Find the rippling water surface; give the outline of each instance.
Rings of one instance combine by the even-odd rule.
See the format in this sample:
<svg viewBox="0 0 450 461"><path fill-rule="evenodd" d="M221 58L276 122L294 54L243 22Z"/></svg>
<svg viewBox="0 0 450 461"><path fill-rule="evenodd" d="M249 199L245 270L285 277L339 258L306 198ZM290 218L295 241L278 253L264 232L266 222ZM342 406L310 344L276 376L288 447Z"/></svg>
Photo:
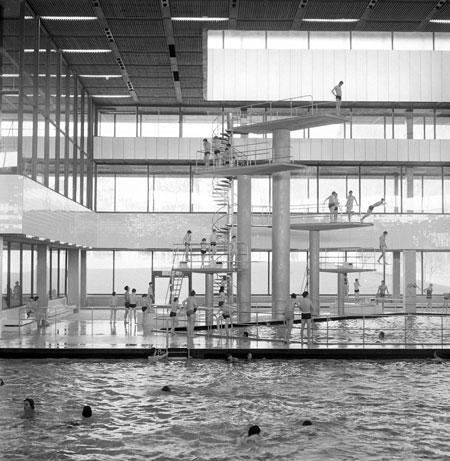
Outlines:
<svg viewBox="0 0 450 461"><path fill-rule="evenodd" d="M210 361L173 362L152 364L148 361L0 360L0 375L6 383L0 389L0 460L324 460L395 460L450 459L450 404L449 400L450 364L427 361L261 361L233 363ZM262 428L262 438L256 443L249 446L236 441L254 423ZM92 405L95 420L88 424L70 426L66 422L80 420L81 409L84 404ZM30 396L36 401L36 415L30 420L22 419L22 400ZM160 388L167 383L185 394L160 392ZM304 419L311 419L315 425L308 427L300 426Z"/></svg>

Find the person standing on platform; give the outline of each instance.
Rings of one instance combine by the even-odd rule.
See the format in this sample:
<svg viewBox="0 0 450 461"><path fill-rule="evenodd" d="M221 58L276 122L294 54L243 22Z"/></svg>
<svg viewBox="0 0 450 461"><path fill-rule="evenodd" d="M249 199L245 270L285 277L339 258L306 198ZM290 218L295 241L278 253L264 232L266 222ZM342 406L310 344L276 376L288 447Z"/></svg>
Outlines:
<svg viewBox="0 0 450 461"><path fill-rule="evenodd" d="M217 137L219 136L214 136L213 139L213 144L214 160L213 162L215 167L220 166L221 152L221 148L220 150L221 144L221 140Z"/></svg>
<svg viewBox="0 0 450 461"><path fill-rule="evenodd" d="M135 288L133 288L129 298L130 314L130 321L133 317L135 324L137 319L136 314L136 309L138 302L137 292Z"/></svg>
<svg viewBox="0 0 450 461"><path fill-rule="evenodd" d="M205 259L208 249L208 245L206 239L207 238L202 238L200 246L201 258L201 265L202 269L204 267Z"/></svg>
<svg viewBox="0 0 450 461"><path fill-rule="evenodd" d="M124 289L125 290L124 295L124 304L125 308L124 321L126 323L128 323L128 318L130 307L130 297L129 286L125 286Z"/></svg>
<svg viewBox="0 0 450 461"><path fill-rule="evenodd" d="M192 339L194 334L194 330L196 317L196 312L198 307L195 290L192 290L187 298L183 301L183 305L186 309L187 325L187 332L188 338Z"/></svg>
<svg viewBox="0 0 450 461"><path fill-rule="evenodd" d="M431 282L427 288L423 290L426 294L426 308L428 309L432 309L432 301L433 285Z"/></svg>
<svg viewBox="0 0 450 461"><path fill-rule="evenodd" d="M351 219L351 215L354 213L353 208L353 207L355 203L357 207L359 205L355 196L353 196L353 192L350 190L346 198L347 199L346 206L346 212L348 216L348 220L350 223Z"/></svg>
<svg viewBox="0 0 450 461"><path fill-rule="evenodd" d="M337 115L340 115L340 111L342 98L342 87L344 83L343 81L340 81L331 91L334 96L335 96L336 100L336 111Z"/></svg>
<svg viewBox="0 0 450 461"><path fill-rule="evenodd" d="M379 245L381 252L381 254L377 261L379 264L382 258L383 261L383 264L388 264L386 261L385 254L387 247L386 241L386 237L388 234L387 230L386 232L385 230L381 236L380 235L379 241Z"/></svg>
<svg viewBox="0 0 450 461"><path fill-rule="evenodd" d="M327 203L328 201L328 206L330 213L330 220L334 222L337 222L337 218L339 206L338 194L334 191L333 191L330 196L329 196L324 200L323 204Z"/></svg>
<svg viewBox="0 0 450 461"><path fill-rule="evenodd" d="M284 342L289 344L292 329L294 321L295 311L299 306L297 302L297 295L294 293L292 293L288 302L286 305L285 312L284 314L286 323L286 328Z"/></svg>
<svg viewBox="0 0 450 461"><path fill-rule="evenodd" d="M190 261L189 257L191 253L191 248L192 234L191 230L188 230L185 235L183 239L183 241L185 248L185 253L186 261Z"/></svg>
<svg viewBox="0 0 450 461"><path fill-rule="evenodd" d="M174 297L169 309L170 309L169 318L171 323L170 334L175 334L175 329L178 325L177 315L179 310L179 299L178 297Z"/></svg>
<svg viewBox="0 0 450 461"><path fill-rule="evenodd" d="M313 306L311 300L309 299L309 295L308 291L304 291L301 298L299 302L299 307L301 314L301 342L303 348L303 341L304 331L305 325L307 330L307 341L309 345L311 342L311 321Z"/></svg>
<svg viewBox="0 0 450 461"><path fill-rule="evenodd" d="M213 228L209 238L210 245L210 249L211 257L215 255L216 254L217 238L216 230Z"/></svg>
<svg viewBox="0 0 450 461"><path fill-rule="evenodd" d="M348 278L347 274L345 274L344 279L344 296L347 301L348 301L349 295L349 285Z"/></svg>
<svg viewBox="0 0 450 461"><path fill-rule="evenodd" d="M210 161L211 145L207 138L204 138L203 141L204 159L205 167L208 169L210 165Z"/></svg>
<svg viewBox="0 0 450 461"><path fill-rule="evenodd" d="M444 294L443 292L443 307L445 310L446 315L449 306L450 294L449 292L445 292Z"/></svg>
<svg viewBox="0 0 450 461"><path fill-rule="evenodd" d="M389 295L389 291L387 285L386 285L384 280L382 280L381 283L378 288L377 294L377 298L380 298L381 300L383 311L384 309L384 299L386 296L386 294Z"/></svg>
<svg viewBox="0 0 450 461"><path fill-rule="evenodd" d="M118 304L118 298L115 291L113 291L111 296L110 299L109 306L110 304L110 322L115 323L116 321L116 315Z"/></svg>
<svg viewBox="0 0 450 461"><path fill-rule="evenodd" d="M354 287L355 303L359 304L360 298L360 284L359 279L355 279L354 283Z"/></svg>
<svg viewBox="0 0 450 461"><path fill-rule="evenodd" d="M230 260L232 266L234 264L232 263L237 263L238 245L236 236L233 236L230 243Z"/></svg>
<svg viewBox="0 0 450 461"><path fill-rule="evenodd" d="M154 283L150 282L149 283L147 294L149 306L149 308L151 308L155 301L154 293L153 284Z"/></svg>
<svg viewBox="0 0 450 461"><path fill-rule="evenodd" d="M375 208L382 205L385 205L385 201L384 198L381 198L381 200L369 206L367 211L365 215L361 218L361 222L363 222L365 218L366 218L371 215L374 209Z"/></svg>
<svg viewBox="0 0 450 461"><path fill-rule="evenodd" d="M219 309L218 316L221 316L224 322L225 330L226 330L226 334L228 337L230 326L230 324L232 312L232 306L223 301L219 301L219 305L218 303ZM219 317L218 319L218 330L219 328ZM231 327L232 329L232 325L231 323Z"/></svg>

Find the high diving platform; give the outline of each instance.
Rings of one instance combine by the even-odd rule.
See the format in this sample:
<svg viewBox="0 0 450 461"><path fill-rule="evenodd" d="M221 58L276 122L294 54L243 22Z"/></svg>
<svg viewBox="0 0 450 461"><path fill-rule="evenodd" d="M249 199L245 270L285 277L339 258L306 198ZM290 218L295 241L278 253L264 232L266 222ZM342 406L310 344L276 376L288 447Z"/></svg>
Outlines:
<svg viewBox="0 0 450 461"><path fill-rule="evenodd" d="M255 164L248 164L233 166L222 166L207 168L204 167L195 169L195 174L208 177L221 176L233 177L243 175L271 175L280 172L305 170L307 167L303 165L285 162L281 163L277 163L269 160L267 163Z"/></svg>
<svg viewBox="0 0 450 461"><path fill-rule="evenodd" d="M239 134L247 134L251 133L256 134L264 134L279 130L285 130L294 131L319 127L335 124L340 124L350 122L349 118L344 116L329 114L317 114L315 115L303 115L292 117L283 117L272 120L269 121L233 127L233 132Z"/></svg>
<svg viewBox="0 0 450 461"><path fill-rule="evenodd" d="M340 221L334 222L329 222L307 221L305 217L305 222L291 222L290 226L291 230L306 231L317 231L338 230L347 229L362 228L373 227L373 223L353 222Z"/></svg>

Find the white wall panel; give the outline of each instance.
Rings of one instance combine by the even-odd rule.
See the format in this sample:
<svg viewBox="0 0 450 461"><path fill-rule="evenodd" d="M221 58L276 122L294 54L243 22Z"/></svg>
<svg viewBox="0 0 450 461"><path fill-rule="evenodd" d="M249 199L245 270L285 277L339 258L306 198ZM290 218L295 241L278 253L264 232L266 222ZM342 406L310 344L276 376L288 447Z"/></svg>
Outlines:
<svg viewBox="0 0 450 461"><path fill-rule="evenodd" d="M343 99L349 101L399 101L436 102L450 99L450 86L446 82L450 81L450 51L329 50L226 50L216 49L208 51L208 100L277 100L311 93L315 100L332 101L331 88L341 80L344 80Z"/></svg>
<svg viewBox="0 0 450 461"><path fill-rule="evenodd" d="M136 159L140 159L147 158L146 149L146 138L136 138L135 141L135 149L134 158Z"/></svg>
<svg viewBox="0 0 450 461"><path fill-rule="evenodd" d="M333 140L329 139L322 139L322 160L330 161L333 160Z"/></svg>
<svg viewBox="0 0 450 461"><path fill-rule="evenodd" d="M408 140L396 140L397 146L397 160L398 160L402 162L407 162L409 159L408 144Z"/></svg>
<svg viewBox="0 0 450 461"><path fill-rule="evenodd" d="M322 158L322 143L320 139L312 139L310 140L311 146L311 160L321 160Z"/></svg>
<svg viewBox="0 0 450 461"><path fill-rule="evenodd" d="M299 160L302 161L306 161L311 160L311 144L310 140L304 139L295 139L296 143L298 143L299 153Z"/></svg>
<svg viewBox="0 0 450 461"><path fill-rule="evenodd" d="M126 159L130 159L134 160L136 157L136 141L140 138L122 138L123 140L123 148L124 158Z"/></svg>
<svg viewBox="0 0 450 461"><path fill-rule="evenodd" d="M419 144L417 141L411 140L407 140L408 146L408 153L409 151L408 159L413 162L415 161L419 161Z"/></svg>
<svg viewBox="0 0 450 461"><path fill-rule="evenodd" d="M336 161L340 161L344 160L344 140L342 139L333 139L332 142L331 147L332 159Z"/></svg>
<svg viewBox="0 0 450 461"><path fill-rule="evenodd" d="M443 56L442 52L437 51L431 54L431 89L432 93L431 100L433 101L437 101L441 98L443 93L442 88L443 83L442 80L442 56Z"/></svg>
<svg viewBox="0 0 450 461"><path fill-rule="evenodd" d="M115 142L118 138L103 137L99 139L103 140L102 141L102 147L101 151L102 159L112 159L113 157L113 142Z"/></svg>
<svg viewBox="0 0 450 461"><path fill-rule="evenodd" d="M441 142L438 140L434 140L431 142L429 142L430 156L430 161L441 161Z"/></svg>
<svg viewBox="0 0 450 461"><path fill-rule="evenodd" d="M156 138L156 146L155 157L153 158L161 159L165 159L165 160L169 158L168 146L168 142L169 138Z"/></svg>
<svg viewBox="0 0 450 461"><path fill-rule="evenodd" d="M411 96L410 87L410 53L407 51L403 52L399 52L399 91L398 95L400 100L406 101L410 100L410 94Z"/></svg>
<svg viewBox="0 0 450 461"><path fill-rule="evenodd" d="M191 144L191 139L193 138L179 138L179 159L191 159L189 158L196 159L201 158L201 157L200 153L196 152L199 150L195 144Z"/></svg>
<svg viewBox="0 0 450 461"><path fill-rule="evenodd" d="M432 79L431 54L427 52L423 51L419 52L420 56L419 77L419 85L421 92L421 101L430 101L432 98L432 90L431 85Z"/></svg>
<svg viewBox="0 0 450 461"><path fill-rule="evenodd" d="M375 144L376 160L379 161L386 161L387 159L387 155L386 140L382 139L377 139L376 141L375 139Z"/></svg>
<svg viewBox="0 0 450 461"><path fill-rule="evenodd" d="M300 161L300 146L299 139L291 139L291 160L294 161Z"/></svg>
<svg viewBox="0 0 450 461"><path fill-rule="evenodd" d="M378 51L377 54L377 96L378 100L385 101L389 99L389 57L386 52Z"/></svg>
<svg viewBox="0 0 450 461"><path fill-rule="evenodd" d="M123 139L125 138L119 137L112 145L112 155L114 159L124 159L124 152Z"/></svg>
<svg viewBox="0 0 450 461"><path fill-rule="evenodd" d="M157 157L157 138L144 138L146 139L145 152L145 158L150 159L156 159Z"/></svg>
<svg viewBox="0 0 450 461"><path fill-rule="evenodd" d="M355 160L363 161L366 160L365 150L365 141L362 139L356 139L358 140L354 140L355 149L354 150L354 156Z"/></svg>
<svg viewBox="0 0 450 461"><path fill-rule="evenodd" d="M376 161L377 157L376 152L376 140L372 139L373 140L367 139L365 141L365 147L366 153L365 157L367 161Z"/></svg>
<svg viewBox="0 0 450 461"><path fill-rule="evenodd" d="M450 58L449 52L442 52L442 79L441 77L442 85L442 100L446 101L450 100Z"/></svg>
<svg viewBox="0 0 450 461"><path fill-rule="evenodd" d="M293 91L292 85L292 81L294 80L298 81L299 75L295 76L295 74L291 70L291 54L290 50L279 50L279 64L281 71L279 74L279 99L287 99L293 96L298 96L298 94Z"/></svg>
<svg viewBox="0 0 450 461"><path fill-rule="evenodd" d="M167 138L167 146L168 158L174 158L178 160L179 158L179 139L177 138ZM194 155L194 159L195 157L195 153L193 153Z"/></svg>
<svg viewBox="0 0 450 461"><path fill-rule="evenodd" d="M378 52L373 50L366 51L367 63L367 83L366 85L367 91L365 99L372 98L378 101L378 90L379 86L378 75Z"/></svg>
<svg viewBox="0 0 450 461"><path fill-rule="evenodd" d="M351 161L355 159L355 140L345 139L343 141L344 159Z"/></svg>

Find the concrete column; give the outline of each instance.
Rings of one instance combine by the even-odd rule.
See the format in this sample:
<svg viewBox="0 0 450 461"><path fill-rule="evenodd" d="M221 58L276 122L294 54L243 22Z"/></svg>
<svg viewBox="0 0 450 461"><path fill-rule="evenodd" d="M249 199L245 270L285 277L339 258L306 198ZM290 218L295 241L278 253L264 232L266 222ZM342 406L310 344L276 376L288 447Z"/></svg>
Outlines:
<svg viewBox="0 0 450 461"><path fill-rule="evenodd" d="M337 276L337 283L338 281L337 292L338 296L337 297L338 311L338 315L344 315L345 313L345 285L344 283L346 274L344 273L338 273Z"/></svg>
<svg viewBox="0 0 450 461"><path fill-rule="evenodd" d="M71 249L67 251L68 257L68 276L67 299L68 304L80 306L80 251L77 249Z"/></svg>
<svg viewBox="0 0 450 461"><path fill-rule="evenodd" d="M207 309L205 315L206 325L211 326L213 325L213 313L212 309L214 305L214 273L205 273L205 304Z"/></svg>
<svg viewBox="0 0 450 461"><path fill-rule="evenodd" d="M80 250L80 307L87 307L87 269L86 250Z"/></svg>
<svg viewBox="0 0 450 461"><path fill-rule="evenodd" d="M407 111L406 110L405 117L406 129L407 139L413 139L413 114L411 110Z"/></svg>
<svg viewBox="0 0 450 461"><path fill-rule="evenodd" d="M237 259L239 272L237 274L237 292L238 318L239 322L250 322L251 318L251 248L252 244L251 237L251 176L246 175L238 177L238 194L237 227L238 253Z"/></svg>
<svg viewBox="0 0 450 461"><path fill-rule="evenodd" d="M399 174L394 174L394 201L395 199L394 206L394 213L399 213L400 194L399 190L400 192L399 182L400 182L399 178Z"/></svg>
<svg viewBox="0 0 450 461"><path fill-rule="evenodd" d="M412 167L406 168L406 212L409 213L414 213L414 171Z"/></svg>
<svg viewBox="0 0 450 461"><path fill-rule="evenodd" d="M313 305L315 315L320 315L320 295L319 284L320 276L319 265L320 243L320 231L309 231L309 249L310 253L309 257L310 263L310 298Z"/></svg>
<svg viewBox="0 0 450 461"><path fill-rule="evenodd" d="M403 255L404 289L404 308L406 313L416 313L416 250L404 250Z"/></svg>
<svg viewBox="0 0 450 461"><path fill-rule="evenodd" d="M6 280L3 280L3 236L0 235L0 338L2 337L3 325L3 317L2 313L3 307L3 296L4 282L6 285ZM0 18L1 16L1 6L0 8ZM6 294L6 289L5 292Z"/></svg>
<svg viewBox="0 0 450 461"><path fill-rule="evenodd" d="M393 258L392 281L392 294L393 298L397 300L400 299L401 291L400 287L401 283L400 268L400 263L401 251L393 251Z"/></svg>
<svg viewBox="0 0 450 461"><path fill-rule="evenodd" d="M36 293L39 298L37 303L38 307L48 307L49 278L48 257L48 250L47 245L39 244L37 247L37 258L36 281Z"/></svg>
<svg viewBox="0 0 450 461"><path fill-rule="evenodd" d="M289 297L290 285L290 172L279 172L272 175L273 192L272 195L272 315L274 319L280 319L284 318L285 307ZM273 131L273 161L281 163L289 161L290 149L290 130L279 130Z"/></svg>

